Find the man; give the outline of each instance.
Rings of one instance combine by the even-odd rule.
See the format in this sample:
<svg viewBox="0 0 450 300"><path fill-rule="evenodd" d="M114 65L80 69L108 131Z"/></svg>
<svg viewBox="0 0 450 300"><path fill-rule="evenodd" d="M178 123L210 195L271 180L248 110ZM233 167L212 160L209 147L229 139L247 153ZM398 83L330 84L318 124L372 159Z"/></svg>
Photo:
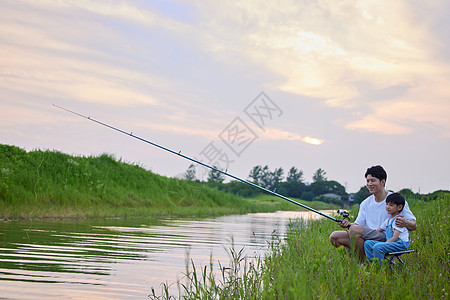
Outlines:
<svg viewBox="0 0 450 300"><path fill-rule="evenodd" d="M338 223L342 228L350 230L346 231L334 231L329 238L330 242L336 247L344 246L350 250L351 244L351 240L355 240L355 247L359 254L360 261L364 261L364 240L373 240L382 242L386 241L385 233L377 231L384 221L389 218L389 214L387 213L385 199L391 193L386 190L385 186L387 178L387 174L382 166L377 165L367 169L365 175L366 181L366 185L371 195L361 203L359 212L355 223L351 223L347 220ZM416 219L410 210L407 201L400 215L396 219L395 224L399 227L405 227L410 231L416 230Z"/></svg>

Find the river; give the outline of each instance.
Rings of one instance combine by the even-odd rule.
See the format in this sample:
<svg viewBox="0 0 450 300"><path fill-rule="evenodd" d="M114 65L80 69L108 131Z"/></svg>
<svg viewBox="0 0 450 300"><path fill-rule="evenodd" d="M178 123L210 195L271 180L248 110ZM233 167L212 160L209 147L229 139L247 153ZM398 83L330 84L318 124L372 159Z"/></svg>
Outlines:
<svg viewBox="0 0 450 300"><path fill-rule="evenodd" d="M263 254L274 234L282 238L285 234L290 221L299 218L317 218L315 213L298 211L292 212L258 213L228 216L206 219L160 220L144 218L110 219L106 220L5 222L0 223L0 298L15 299L147 299L153 286L158 295L161 291L161 283L173 284L178 280L183 280L188 254L196 266L208 265L212 255L215 268L220 260L222 266L229 263L229 251L233 239L234 247L238 252L241 248L247 257Z"/></svg>

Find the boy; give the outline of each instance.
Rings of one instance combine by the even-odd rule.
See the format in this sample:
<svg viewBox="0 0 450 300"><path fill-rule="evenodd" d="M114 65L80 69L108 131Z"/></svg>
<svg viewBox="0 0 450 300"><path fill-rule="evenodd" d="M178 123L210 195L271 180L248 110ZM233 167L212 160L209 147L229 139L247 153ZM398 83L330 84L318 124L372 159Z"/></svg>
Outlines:
<svg viewBox="0 0 450 300"><path fill-rule="evenodd" d="M381 266L386 253L407 250L410 242L409 233L408 229L405 227L399 227L395 224L395 220L405 206L405 198L399 193L391 193L386 199L386 210L390 217L376 230L379 232L385 232L386 236L386 242L382 242L373 240L368 240L364 242L364 248L367 260L371 262L373 258L378 258Z"/></svg>

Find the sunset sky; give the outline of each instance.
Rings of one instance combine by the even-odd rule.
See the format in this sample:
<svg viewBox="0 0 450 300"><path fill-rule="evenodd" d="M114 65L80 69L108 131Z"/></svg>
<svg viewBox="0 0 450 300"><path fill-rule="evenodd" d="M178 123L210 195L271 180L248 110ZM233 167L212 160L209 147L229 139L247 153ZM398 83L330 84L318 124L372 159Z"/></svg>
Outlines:
<svg viewBox="0 0 450 300"><path fill-rule="evenodd" d="M293 166L303 170L305 181L310 182L317 168L325 169L328 180L335 180L346 186L348 192L355 192L365 184L364 175L366 168L381 163L388 172L387 188L396 191L405 187L423 193L450 188L450 2L445 0L427 1L348 0L212 1L179 0L121 1L105 0L15 1L3 0L0 12L0 143L18 146L27 150L48 149L75 155L98 155L106 152L124 161L138 164L158 174L173 177L184 173L191 162L56 108L53 103L114 126L209 164L220 165L233 175L247 179L250 169L257 164L273 169L282 167L286 173ZM206 180L206 171L198 169L196 174Z"/></svg>

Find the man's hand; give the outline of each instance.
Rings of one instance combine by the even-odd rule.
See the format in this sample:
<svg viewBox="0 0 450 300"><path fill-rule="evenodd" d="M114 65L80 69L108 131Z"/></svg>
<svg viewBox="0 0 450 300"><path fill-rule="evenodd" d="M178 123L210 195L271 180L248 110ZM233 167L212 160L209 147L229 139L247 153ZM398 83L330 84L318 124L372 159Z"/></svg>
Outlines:
<svg viewBox="0 0 450 300"><path fill-rule="evenodd" d="M395 221L395 225L401 228L405 227L410 231L412 231L416 229L416 223L413 219L409 221L405 219L404 215L398 215Z"/></svg>
<svg viewBox="0 0 450 300"><path fill-rule="evenodd" d="M404 218L404 215L398 215L395 221L395 225L401 228L406 227L408 221Z"/></svg>
<svg viewBox="0 0 450 300"><path fill-rule="evenodd" d="M338 222L338 225L343 228L345 229L349 228L351 224L348 220L345 219L340 222Z"/></svg>

